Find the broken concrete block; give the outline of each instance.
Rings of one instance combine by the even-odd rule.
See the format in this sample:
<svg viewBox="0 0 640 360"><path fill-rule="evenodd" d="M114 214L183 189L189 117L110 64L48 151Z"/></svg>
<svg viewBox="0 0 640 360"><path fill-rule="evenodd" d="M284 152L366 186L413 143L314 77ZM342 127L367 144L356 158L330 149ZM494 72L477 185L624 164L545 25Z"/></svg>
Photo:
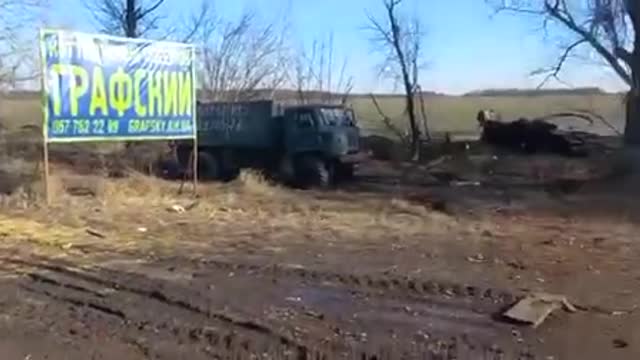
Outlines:
<svg viewBox="0 0 640 360"><path fill-rule="evenodd" d="M535 328L537 327L554 311L562 308L570 312L575 312L576 308L571 304L569 302L565 296L540 293L534 293L523 298L503 314L506 318L531 325Z"/></svg>

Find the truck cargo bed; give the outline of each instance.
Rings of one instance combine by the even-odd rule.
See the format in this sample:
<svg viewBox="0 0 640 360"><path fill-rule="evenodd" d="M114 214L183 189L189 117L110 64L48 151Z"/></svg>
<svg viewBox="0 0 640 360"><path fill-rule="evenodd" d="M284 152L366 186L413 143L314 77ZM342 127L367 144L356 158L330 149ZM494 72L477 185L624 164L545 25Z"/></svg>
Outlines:
<svg viewBox="0 0 640 360"><path fill-rule="evenodd" d="M198 138L200 146L258 148L276 148L280 143L280 129L281 123L275 115L275 106L273 101L252 101L250 102L215 102L198 104Z"/></svg>

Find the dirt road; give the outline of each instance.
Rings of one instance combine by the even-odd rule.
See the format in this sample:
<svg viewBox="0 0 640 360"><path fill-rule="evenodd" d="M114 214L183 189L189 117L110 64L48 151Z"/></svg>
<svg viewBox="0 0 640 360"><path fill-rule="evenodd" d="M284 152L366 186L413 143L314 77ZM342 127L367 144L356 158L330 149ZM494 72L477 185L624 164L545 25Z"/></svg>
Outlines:
<svg viewBox="0 0 640 360"><path fill-rule="evenodd" d="M304 359L365 358L397 358L402 354L416 358L453 359L533 358L534 337L510 324L495 320L500 310L514 301L514 295L492 289L482 289L428 281L422 282L399 278L324 272L297 267L268 266L202 260L196 263L170 259L150 264L122 260L104 263L91 269L80 269L71 264L39 258L26 260L22 257L2 259L5 270L22 272L23 276L2 281L2 305L6 309L0 330L5 343L0 346L15 359L63 358L67 359L106 358L204 359L213 357L248 358L256 357Z"/></svg>

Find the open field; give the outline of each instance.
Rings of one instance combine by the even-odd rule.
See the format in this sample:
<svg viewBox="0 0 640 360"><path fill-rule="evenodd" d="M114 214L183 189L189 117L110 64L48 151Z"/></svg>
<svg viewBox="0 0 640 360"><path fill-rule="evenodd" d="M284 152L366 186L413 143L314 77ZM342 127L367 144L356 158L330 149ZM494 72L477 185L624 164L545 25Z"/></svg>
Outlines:
<svg viewBox="0 0 640 360"><path fill-rule="evenodd" d="M503 114L505 120L512 120L521 117L533 117L540 116L554 112L580 109L592 111L604 117L618 128L622 130L624 117L621 97L617 95L544 95L540 96L498 96L494 97L476 96L425 96L426 113L428 117L430 130L435 132L468 133L475 133L479 131L475 120L478 110L492 108ZM357 97L352 100L353 106L363 123L363 128L372 132L385 132L384 126L380 123L378 115L369 98L363 97ZM392 118L401 118L404 107L403 100L396 97L381 97L379 101L381 108ZM610 135L612 131L598 123L595 128L589 130ZM575 125L586 125L578 121Z"/></svg>
<svg viewBox="0 0 640 360"><path fill-rule="evenodd" d="M619 129L623 129L623 109L621 95L602 94L600 95L552 95L530 96L425 96L425 103L430 129L435 132L468 133L477 133L476 115L479 109L492 108L502 113L505 119L515 119L519 117L534 117L558 111L575 110L587 110L600 114ZM40 99L37 95L0 96L0 124L10 129L25 125L40 125L42 120ZM388 133L370 99L365 96L355 96L349 99L361 122L361 127L368 133L387 135ZM402 98L395 96L381 96L378 100L386 115L404 125L402 115L404 107ZM596 124L595 128L589 130L607 134L612 132L601 124ZM585 126L582 121L574 124Z"/></svg>

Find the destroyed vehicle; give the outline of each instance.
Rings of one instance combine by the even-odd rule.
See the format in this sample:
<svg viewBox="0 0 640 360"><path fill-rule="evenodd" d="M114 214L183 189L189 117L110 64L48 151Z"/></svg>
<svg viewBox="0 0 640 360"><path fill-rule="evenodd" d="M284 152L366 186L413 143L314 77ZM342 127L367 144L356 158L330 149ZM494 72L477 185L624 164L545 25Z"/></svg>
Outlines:
<svg viewBox="0 0 640 360"><path fill-rule="evenodd" d="M541 119L532 119L522 118L509 122L500 122L500 116L490 110L481 110L477 116L477 120L482 130L481 141L491 145L529 154L543 152L560 154L566 156L587 156L585 134L581 132L560 130L557 125Z"/></svg>

